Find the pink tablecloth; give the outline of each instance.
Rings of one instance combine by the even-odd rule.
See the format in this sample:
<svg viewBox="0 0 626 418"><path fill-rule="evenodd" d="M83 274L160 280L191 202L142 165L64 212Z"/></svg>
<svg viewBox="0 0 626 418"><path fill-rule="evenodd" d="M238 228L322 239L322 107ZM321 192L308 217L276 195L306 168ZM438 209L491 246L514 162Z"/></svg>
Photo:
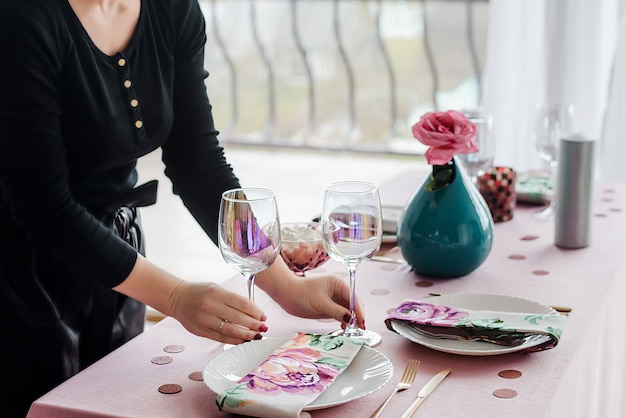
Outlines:
<svg viewBox="0 0 626 418"><path fill-rule="evenodd" d="M562 250L553 245L553 227L551 223L534 219L531 214L537 208L518 208L512 221L496 224L494 246L486 262L472 274L458 279L436 280L418 277L407 266L370 261L359 267L357 289L365 305L367 327L383 334L383 341L376 349L388 356L397 370L386 386L366 397L331 408L312 412L313 417L368 417L386 397L397 382L408 359L415 358L422 362L414 387L396 395L382 415L388 417L399 416L414 400L420 387L440 369L451 367L453 372L426 401L415 416L452 417L626 417L626 347L621 307L626 291L626 184L599 184L595 190L592 245L586 249ZM203 382L190 379L189 374L203 369L207 362L222 351L222 344L190 335L177 321L168 318L36 401L30 411L29 418L120 416L145 417L203 417L224 416L215 405L215 396ZM431 293L492 293L523 297L548 305L565 305L572 308L563 338L555 349L540 353L474 357L443 353L423 347L387 330L383 322L389 310L406 298L421 298ZM324 332L334 329L337 323L295 318L286 314L259 290L256 300L268 314L269 337L287 335L294 330ZM421 183L424 175L406 172L381 187L383 204L402 205L407 198L407 192ZM344 267L332 261L317 270L345 275ZM161 394L158 386L169 383L181 385L182 391L175 394ZM245 293L243 278L233 277L224 286ZM174 359L170 364L156 365L150 360L164 354ZM521 371L521 377L510 379L498 375L503 370ZM185 351L167 354L162 350L169 345L182 345Z"/></svg>

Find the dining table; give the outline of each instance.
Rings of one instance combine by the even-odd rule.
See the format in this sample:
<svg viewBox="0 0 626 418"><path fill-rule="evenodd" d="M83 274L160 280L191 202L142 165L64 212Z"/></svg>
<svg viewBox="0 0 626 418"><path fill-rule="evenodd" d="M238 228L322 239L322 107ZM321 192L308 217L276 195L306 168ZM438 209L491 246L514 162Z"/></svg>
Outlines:
<svg viewBox="0 0 626 418"><path fill-rule="evenodd" d="M577 249L564 249L554 245L554 222L535 218L538 206L518 204L510 221L494 223L492 248L486 260L471 273L459 278L432 278L416 274L395 248L385 255L399 262L367 260L358 267L356 289L364 310L366 327L382 334L382 342L373 348L392 364L394 372L386 382L371 392L327 407L308 411L313 417L369 417L394 389L409 359L419 360L420 367L412 387L396 394L383 411L380 417L399 417L416 399L419 389L440 370L450 368L451 372L422 404L414 416L433 417L625 417L626 413L626 332L624 318L626 295L626 183L597 181L593 189L590 245ZM47 393L32 404L27 418L118 417L230 417L216 406L216 395L203 380L203 371L209 363L226 352L222 343L193 335L175 319L167 317L100 360ZM557 347L544 351L527 353L518 351L485 355L446 352L414 342L386 328L385 319L403 300L455 295L480 294L513 296L565 311L567 321ZM255 301L267 313L268 338L289 336L294 332L326 333L338 328L338 321L300 318L287 313L260 289ZM423 170L403 170L379 185L383 207L403 207L428 174ZM333 260L306 274L336 274L347 279L347 267ZM245 280L238 274L221 284L228 289L245 295Z"/></svg>

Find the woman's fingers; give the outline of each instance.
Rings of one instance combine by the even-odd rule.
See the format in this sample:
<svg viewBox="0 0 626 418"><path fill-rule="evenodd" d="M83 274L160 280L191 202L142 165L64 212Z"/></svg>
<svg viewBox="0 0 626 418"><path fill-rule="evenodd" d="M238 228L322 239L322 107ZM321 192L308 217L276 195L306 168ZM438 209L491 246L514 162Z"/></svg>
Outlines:
<svg viewBox="0 0 626 418"><path fill-rule="evenodd" d="M242 296L226 290L214 284L189 284L183 288L178 296L175 310L177 319L192 333L220 341L235 344L250 340L262 338L260 333L267 331L267 327L265 324L266 316L258 306Z"/></svg>
<svg viewBox="0 0 626 418"><path fill-rule="evenodd" d="M223 320L221 321L225 321L218 326L219 339L225 342L228 340L232 343L240 343L246 341L262 339L262 335L260 332L251 330L249 329L228 321Z"/></svg>

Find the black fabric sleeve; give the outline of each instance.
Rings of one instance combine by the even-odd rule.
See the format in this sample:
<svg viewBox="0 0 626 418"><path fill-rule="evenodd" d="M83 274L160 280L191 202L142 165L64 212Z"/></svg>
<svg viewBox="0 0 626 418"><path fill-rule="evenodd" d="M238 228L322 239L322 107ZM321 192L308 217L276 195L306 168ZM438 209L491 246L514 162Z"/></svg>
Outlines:
<svg viewBox="0 0 626 418"><path fill-rule="evenodd" d="M170 137L163 147L163 160L166 166L166 174L172 181L175 193L180 195L184 203L214 243L217 243L217 223L220 200L222 191L239 186L239 182L225 158L223 148L219 145L204 81L208 75L204 67L204 47L206 39L204 19L196 1L178 2L180 8L186 3L187 10L175 10L185 16L176 19L177 33L175 48L175 74L173 102L174 114L174 126Z"/></svg>

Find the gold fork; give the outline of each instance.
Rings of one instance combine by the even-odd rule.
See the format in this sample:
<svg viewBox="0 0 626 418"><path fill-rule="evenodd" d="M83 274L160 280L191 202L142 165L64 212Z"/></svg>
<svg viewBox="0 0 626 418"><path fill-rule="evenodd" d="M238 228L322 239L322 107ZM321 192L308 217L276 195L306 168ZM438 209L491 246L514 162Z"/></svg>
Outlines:
<svg viewBox="0 0 626 418"><path fill-rule="evenodd" d="M382 404L378 408L369 418L375 418L379 416L382 411L396 393L410 388L414 381L418 370L420 365L420 361L415 360L411 359L407 364L399 382L397 384L394 390Z"/></svg>

